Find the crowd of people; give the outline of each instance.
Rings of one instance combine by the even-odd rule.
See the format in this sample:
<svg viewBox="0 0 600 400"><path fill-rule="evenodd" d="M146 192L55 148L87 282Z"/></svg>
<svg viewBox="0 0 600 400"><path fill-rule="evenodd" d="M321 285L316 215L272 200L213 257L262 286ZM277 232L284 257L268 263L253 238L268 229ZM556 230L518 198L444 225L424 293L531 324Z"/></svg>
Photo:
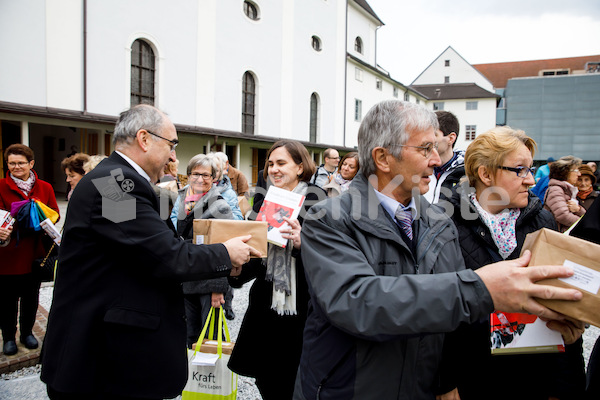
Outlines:
<svg viewBox="0 0 600 400"><path fill-rule="evenodd" d="M233 319L233 289L252 282L249 303L228 367L234 372L254 378L263 399L500 399L508 395L497 387L504 384L515 399L584 399L587 392L582 350L583 323L550 310L535 299L580 300L581 291L536 284L542 278L571 276L574 272L565 266L529 266L529 252L521 252L526 235L543 228L567 232L597 201L595 170L572 155L549 161L546 177L532 168L537 143L523 131L500 126L478 136L465 151L454 149L459 132L459 121L448 111L433 112L420 105L387 100L374 106L364 117L358 133L358 149L340 156L338 149L325 149L323 164L317 167L305 146L294 140L279 140L270 147L254 194L242 172L232 167L225 153L196 154L180 176L176 155L177 133L168 116L150 105L136 106L120 114L113 136L114 153L107 157L74 153L61 162L70 190L52 303L42 354L42 376L51 399L159 399L176 397L185 385L187 362L185 350L196 343L211 308L223 307L227 318ZM6 356L17 353L16 328L19 314L20 341L29 349L40 346L32 333L39 288L31 263L46 252L43 232L19 235L20 225L0 230L0 258L11 261L0 267L0 320ZM265 255L247 245L248 235L211 245L193 243L193 219L255 220L270 185L306 197L298 219L284 218L288 226L281 231L288 246L269 245ZM529 313L543 318L549 328L563 335L565 353L492 356L490 352L490 314L496 311ZM52 186L36 177L33 151L25 145L11 145L3 154L9 173L0 182L0 209L9 210L14 202L35 198L59 212ZM595 383L600 377L588 374L589 399L597 397ZM107 199L108 189L122 190L121 182L129 182L121 195ZM252 212L242 212L242 200L252 197ZM548 182L546 191L537 195L530 190ZM120 211L118 222L106 216Z"/></svg>

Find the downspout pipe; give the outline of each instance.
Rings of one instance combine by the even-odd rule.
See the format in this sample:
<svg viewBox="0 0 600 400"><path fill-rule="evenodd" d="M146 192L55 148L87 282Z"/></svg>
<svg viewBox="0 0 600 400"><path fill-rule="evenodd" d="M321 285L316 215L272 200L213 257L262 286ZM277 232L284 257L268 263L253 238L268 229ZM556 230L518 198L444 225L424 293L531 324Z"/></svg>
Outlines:
<svg viewBox="0 0 600 400"><path fill-rule="evenodd" d="M87 112L87 0L83 0L83 114L85 115Z"/></svg>
<svg viewBox="0 0 600 400"><path fill-rule="evenodd" d="M343 146L346 147L346 130L347 106L348 100L347 97L347 86L348 84L347 80L348 70L347 72L348 66L348 51L347 46L348 48L348 13L349 1L352 0L347 0L346 3L345 33L344 43L344 57L345 61L344 76L344 97L343 120Z"/></svg>

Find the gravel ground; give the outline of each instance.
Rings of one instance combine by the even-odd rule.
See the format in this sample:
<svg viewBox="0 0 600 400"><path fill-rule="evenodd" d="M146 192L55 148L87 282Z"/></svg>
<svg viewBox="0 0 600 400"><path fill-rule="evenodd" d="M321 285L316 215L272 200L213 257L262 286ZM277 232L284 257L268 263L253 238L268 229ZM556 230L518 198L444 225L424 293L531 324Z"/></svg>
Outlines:
<svg viewBox="0 0 600 400"><path fill-rule="evenodd" d="M0 375L0 399L14 400L17 397L6 397L2 395L2 381L19 379L19 387L31 385L39 392L44 391L35 395L28 395L22 399L48 399L45 395L45 389L39 381L40 367L38 364L37 366L25 368L12 373ZM251 284L250 282L240 289L234 289L234 297L233 306L236 317L233 321L227 321L231 336L233 341L237 337L245 311L248 305L248 294ZM259 392L254 383L254 379L240 376L238 380L238 398L242 400L262 400ZM584 355L587 362L596 340L600 334L600 329L592 326L586 330L584 337ZM48 284L40 290L40 304L49 310L52 298L52 293L53 287Z"/></svg>

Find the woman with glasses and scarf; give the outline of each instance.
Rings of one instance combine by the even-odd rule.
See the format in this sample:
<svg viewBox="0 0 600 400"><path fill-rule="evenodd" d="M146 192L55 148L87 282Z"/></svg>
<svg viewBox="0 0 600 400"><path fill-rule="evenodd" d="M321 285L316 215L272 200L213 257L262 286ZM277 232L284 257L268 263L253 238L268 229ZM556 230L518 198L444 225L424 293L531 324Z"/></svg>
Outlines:
<svg viewBox="0 0 600 400"><path fill-rule="evenodd" d="M269 179L273 186L305 196L303 208L298 218L292 220L285 218L290 227L281 231L288 242L285 248L269 244L267 259L254 259L243 267L240 277L228 278L232 287L239 287L252 279L256 278L250 291L250 301L228 366L238 374L256 378L256 384L264 400L287 400L292 398L295 379L301 354L303 331L307 315L309 296L301 256L301 233L303 217L310 206L326 197L322 189L308 182L316 170L305 146L296 141L290 140L280 140L273 145L267 153L264 178ZM264 191L255 193L252 219L255 219L264 199Z"/></svg>
<svg viewBox="0 0 600 400"><path fill-rule="evenodd" d="M452 218L458 230L461 248L466 267L475 270L487 264L519 257L526 235L543 228L556 230L556 224L550 212L544 210L539 199L528 190L534 183L533 155L537 144L522 131L504 127L497 127L475 138L465 152L465 170L468 181L456 187L452 197ZM584 325L578 321L561 323L555 322L548 323L548 327L562 333L566 346L566 352L553 354L491 355L490 346L490 317L471 325L463 325L456 331L448 335L444 347L443 366L441 370L440 399L521 399L525 400L580 399L585 385L584 377L581 336Z"/></svg>
<svg viewBox="0 0 600 400"><path fill-rule="evenodd" d="M43 243L44 231L28 232L19 232L16 222L13 229L0 228L0 326L3 338L3 351L5 355L13 355L19 351L16 342L17 320L17 310L19 312L20 342L28 349L38 348L38 342L32 332L36 317L39 295L40 281L32 269L32 264L35 259L44 257L47 251ZM22 144L12 144L5 150L4 159L8 167L6 178L0 180L0 209L10 212L12 203L24 200L37 199L59 213L59 209L52 186L48 183L41 180L33 169L35 163L33 150Z"/></svg>
<svg viewBox="0 0 600 400"><path fill-rule="evenodd" d="M218 166L213 158L203 154L198 154L189 161L187 168L188 184L179 191L179 195L173 207L171 214L171 220L176 228L178 235L185 239L193 239L193 219L234 219L230 207L220 194L218 188L213 185ZM199 338L200 333L209 313L211 306L219 309L225 301L225 293L230 289L226 277L183 283L187 330L187 344L189 349Z"/></svg>

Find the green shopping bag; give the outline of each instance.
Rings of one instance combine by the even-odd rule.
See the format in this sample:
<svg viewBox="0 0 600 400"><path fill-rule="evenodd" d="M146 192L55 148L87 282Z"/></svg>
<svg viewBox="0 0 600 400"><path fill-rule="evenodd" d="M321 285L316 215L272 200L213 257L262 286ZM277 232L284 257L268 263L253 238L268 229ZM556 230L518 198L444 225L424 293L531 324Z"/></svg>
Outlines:
<svg viewBox="0 0 600 400"><path fill-rule="evenodd" d="M237 374L233 373L227 366L234 344L230 340L229 333L222 306L218 310L217 340L204 339L206 332L209 327L209 337L214 338L214 320L217 316L214 307L212 307L194 350L188 349L188 380L182 394L182 400L235 400L237 396ZM225 343L223 339L223 329L225 333Z"/></svg>

